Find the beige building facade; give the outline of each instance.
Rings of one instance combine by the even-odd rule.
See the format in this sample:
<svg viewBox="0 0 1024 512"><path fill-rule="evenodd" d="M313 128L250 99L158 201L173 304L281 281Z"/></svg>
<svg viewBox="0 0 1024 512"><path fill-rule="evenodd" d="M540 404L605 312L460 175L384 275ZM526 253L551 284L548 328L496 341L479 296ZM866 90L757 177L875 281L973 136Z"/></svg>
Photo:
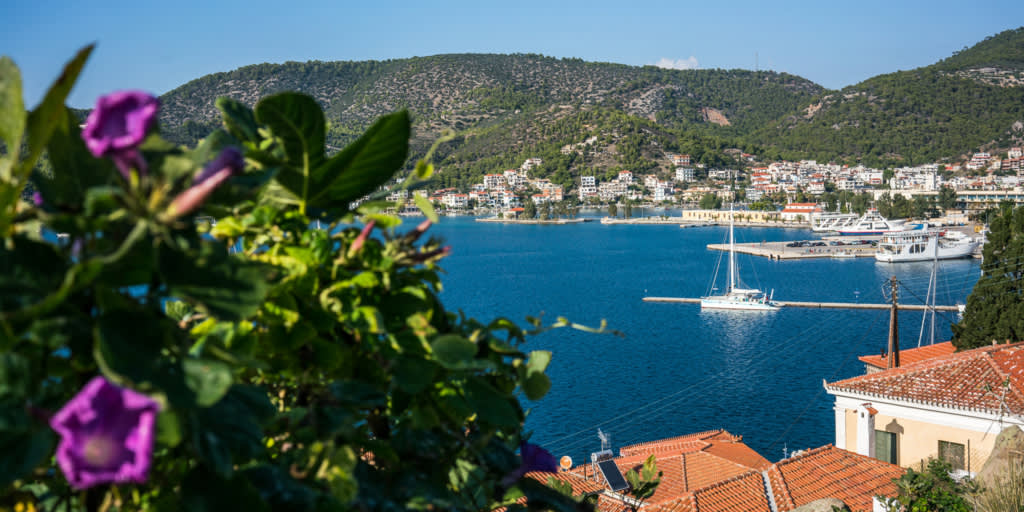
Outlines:
<svg viewBox="0 0 1024 512"><path fill-rule="evenodd" d="M835 443L837 447L906 467L921 469L930 458L940 458L950 463L954 469L969 473L978 471L991 453L997 436L1006 427L1015 425L1024 428L1024 376L1020 370L1024 365L1024 342L971 350L937 357L825 385L827 392L835 397Z"/></svg>

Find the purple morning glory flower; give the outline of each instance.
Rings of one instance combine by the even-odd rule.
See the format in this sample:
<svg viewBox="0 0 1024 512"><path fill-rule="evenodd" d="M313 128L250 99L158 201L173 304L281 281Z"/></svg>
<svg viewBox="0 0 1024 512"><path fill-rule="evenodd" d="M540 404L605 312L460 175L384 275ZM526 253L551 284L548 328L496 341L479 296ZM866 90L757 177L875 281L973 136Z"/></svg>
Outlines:
<svg viewBox="0 0 1024 512"><path fill-rule="evenodd" d="M173 200L168 210L169 217L174 218L192 212L201 205L214 189L232 176L241 173L244 169L244 158L238 149L231 147L223 149L216 158L206 165L202 171L196 176L191 187L180 194Z"/></svg>
<svg viewBox="0 0 1024 512"><path fill-rule="evenodd" d="M558 464L554 456L542 447L526 442L521 442L520 447L520 453L522 461L519 467L505 476L502 480L503 485L510 485L528 473L537 471L541 472L558 473Z"/></svg>
<svg viewBox="0 0 1024 512"><path fill-rule="evenodd" d="M93 379L50 420L50 426L62 437L55 454L58 464L72 487L78 490L105 483L145 482L151 464L156 418L160 406L154 400L133 390L119 387L100 376Z"/></svg>
<svg viewBox="0 0 1024 512"><path fill-rule="evenodd" d="M155 123L159 107L159 100L148 93L137 91L118 91L99 98L94 109L89 115L81 135L91 153L98 158L109 157L116 163L123 176L128 179L130 171L134 166L141 174L146 175L146 166L137 149Z"/></svg>
<svg viewBox="0 0 1024 512"><path fill-rule="evenodd" d="M36 191L32 193L32 198L33 204L37 207L42 207L44 203L44 201L40 192Z"/></svg>

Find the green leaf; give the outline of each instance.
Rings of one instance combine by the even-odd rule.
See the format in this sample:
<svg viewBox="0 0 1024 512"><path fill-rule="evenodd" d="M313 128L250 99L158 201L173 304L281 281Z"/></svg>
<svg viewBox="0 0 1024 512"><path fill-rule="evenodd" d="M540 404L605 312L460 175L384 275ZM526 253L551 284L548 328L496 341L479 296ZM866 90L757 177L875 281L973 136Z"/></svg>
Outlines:
<svg viewBox="0 0 1024 512"><path fill-rule="evenodd" d="M31 171L40 155L47 144L54 129L63 118L65 110L65 102L70 92L94 47L93 45L88 45L77 53L73 59L66 64L61 74L47 92L38 106L29 115L26 123L28 151L27 158L22 162L21 175L26 175Z"/></svg>
<svg viewBox="0 0 1024 512"><path fill-rule="evenodd" d="M208 407L219 401L227 392L233 382L231 368L225 363L215 360L190 358L184 360L183 365L186 385L195 392L197 404L203 407Z"/></svg>
<svg viewBox="0 0 1024 512"><path fill-rule="evenodd" d="M9 352L4 352L0 354L0 399L8 398L19 401L27 398L30 386L32 382L29 361L25 357L15 353Z"/></svg>
<svg viewBox="0 0 1024 512"><path fill-rule="evenodd" d="M244 475L239 473L230 478L225 478L203 466L198 466L186 476L181 488L183 510L198 512L218 512L226 510L241 510L257 512L270 510L269 505L260 497L260 493Z"/></svg>
<svg viewBox="0 0 1024 512"><path fill-rule="evenodd" d="M423 196L418 194L414 194L414 200L417 206L431 222L438 223L439 218L433 207L433 206L430 200Z"/></svg>
<svg viewBox="0 0 1024 512"><path fill-rule="evenodd" d="M82 209L86 194L91 188L107 184L117 173L111 161L104 159L96 159L88 150L82 138L77 117L66 107L56 123L47 145L48 154L53 168L52 177L35 172L32 179L36 185L46 204Z"/></svg>
<svg viewBox="0 0 1024 512"><path fill-rule="evenodd" d="M521 386L527 398L531 400L538 400L544 397L550 389L551 385L549 377L542 373L535 373L530 375L522 381Z"/></svg>
<svg viewBox="0 0 1024 512"><path fill-rule="evenodd" d="M260 264L231 258L223 247L216 244L202 243L199 255L192 255L161 244L158 253L158 266L171 294L178 297L191 299L205 312L222 320L237 321L255 314L265 298L268 288L265 277L267 268Z"/></svg>
<svg viewBox="0 0 1024 512"><path fill-rule="evenodd" d="M500 427L514 427L519 425L520 419L516 410L510 402L510 398L500 393L492 387L481 380L476 378L471 378L466 381L463 389L466 400L481 419Z"/></svg>
<svg viewBox="0 0 1024 512"><path fill-rule="evenodd" d="M314 170L310 199L312 205L325 208L335 207L346 211L349 203L375 190L390 179L402 166L407 158L410 129L410 120L408 112L402 111L381 118L358 139Z"/></svg>
<svg viewBox="0 0 1024 512"><path fill-rule="evenodd" d="M14 434L6 433L0 436L0 488L6 488L10 483L23 477L30 472L51 455L56 440L53 431L48 428L40 428L30 432Z"/></svg>
<svg viewBox="0 0 1024 512"><path fill-rule="evenodd" d="M326 122L321 108L313 98L303 94L288 92L265 97L257 104L255 110L255 117L257 121L270 127L273 134L281 140L290 169L279 172L275 179L283 186L305 202L315 190L312 181L312 169L323 161L325 152Z"/></svg>
<svg viewBox="0 0 1024 512"><path fill-rule="evenodd" d="M238 139L243 141L254 142L259 141L258 126L252 110L240 102L231 98L225 97L219 97L216 101L216 107L223 113L223 120L227 131Z"/></svg>
<svg viewBox="0 0 1024 512"><path fill-rule="evenodd" d="M158 416L156 425L157 429L156 442L167 447L174 447L181 443L183 436L181 420L177 413L172 410L162 410Z"/></svg>
<svg viewBox="0 0 1024 512"><path fill-rule="evenodd" d="M26 127L26 115L23 100L22 86L20 70L9 57L3 56L0 60L0 140L5 144L7 156L0 161L0 179L11 180L11 169L18 161L22 138Z"/></svg>
<svg viewBox="0 0 1024 512"><path fill-rule="evenodd" d="M456 367L463 363L467 363L473 359L477 351L477 345L463 337L456 335L442 335L435 339L431 344L435 359L446 367Z"/></svg>
<svg viewBox="0 0 1024 512"><path fill-rule="evenodd" d="M549 351L531 351L525 367L527 376L537 373L543 373L550 362L553 354Z"/></svg>
<svg viewBox="0 0 1024 512"><path fill-rule="evenodd" d="M392 375L395 383L399 388L408 393L415 394L425 389L433 380L437 370L437 366L431 362L426 360L413 357L407 357L401 356L396 360L394 370Z"/></svg>

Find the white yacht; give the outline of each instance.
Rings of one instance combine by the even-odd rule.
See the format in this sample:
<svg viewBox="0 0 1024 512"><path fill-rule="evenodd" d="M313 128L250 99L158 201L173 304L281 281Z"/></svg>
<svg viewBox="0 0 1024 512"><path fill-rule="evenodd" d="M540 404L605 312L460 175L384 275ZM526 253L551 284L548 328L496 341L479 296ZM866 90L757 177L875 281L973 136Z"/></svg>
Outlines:
<svg viewBox="0 0 1024 512"><path fill-rule="evenodd" d="M860 217L854 213L824 212L826 213L815 213L811 215L811 227L814 232L831 232L850 227L856 223Z"/></svg>
<svg viewBox="0 0 1024 512"><path fill-rule="evenodd" d="M916 229L920 229L924 226L917 224L911 225L907 225L905 219L895 220L889 220L880 215L876 208L869 208L865 214L852 225L837 230L839 235L865 236L866 235L880 235L892 232L896 232Z"/></svg>
<svg viewBox="0 0 1024 512"><path fill-rule="evenodd" d="M980 243L959 232L953 231L943 232L935 230L910 230L912 231L893 232L884 234L879 242L875 256L876 260L884 262L900 262L923 261L951 259L967 257L971 256Z"/></svg>
<svg viewBox="0 0 1024 512"><path fill-rule="evenodd" d="M768 311L780 309L780 305L772 300L772 296L767 296L762 290L754 289L736 288L736 280L733 215L730 210L729 253L729 283L724 295L709 295L701 298L701 309L755 310ZM714 279L717 280L717 272Z"/></svg>

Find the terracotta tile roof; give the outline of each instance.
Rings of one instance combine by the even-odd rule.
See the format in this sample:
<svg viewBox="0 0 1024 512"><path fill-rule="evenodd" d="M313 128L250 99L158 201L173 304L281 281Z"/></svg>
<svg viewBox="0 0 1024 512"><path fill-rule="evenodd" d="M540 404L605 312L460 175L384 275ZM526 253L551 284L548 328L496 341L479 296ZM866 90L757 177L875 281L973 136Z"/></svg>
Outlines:
<svg viewBox="0 0 1024 512"><path fill-rule="evenodd" d="M1014 414L1024 413L1024 341L1019 343L990 346L927 359L919 362L825 385L830 393L849 392L872 397L880 397L952 408L999 413L1003 404ZM1006 393L1001 392L1006 384Z"/></svg>
<svg viewBox="0 0 1024 512"><path fill-rule="evenodd" d="M897 491L893 479L900 477L905 472L901 467L827 445L776 463L768 472L774 498L779 510L790 510L819 499L833 497L842 500L854 511L872 511L872 495L895 496Z"/></svg>
<svg viewBox="0 0 1024 512"><path fill-rule="evenodd" d="M644 502L644 512L667 512L770 511L769 486L778 511L787 511L822 498L834 497L842 500L855 511L871 509L872 495L895 496L896 490L893 480L903 474L903 468L828 445L772 464L742 443L739 438L721 429L629 446L622 449L623 455L614 460L622 473L641 465L649 454L655 455L658 469L662 474L661 483L653 496ZM586 466L579 466L571 472L558 475L586 492L602 491L596 508L601 512L623 512L630 509L624 496L613 493L591 475L588 481L582 476Z"/></svg>
<svg viewBox="0 0 1024 512"><path fill-rule="evenodd" d="M703 441L729 441L738 442L742 441L742 436L736 436L722 429L717 429L654 441L634 444L623 447L619 450L621 456L627 456L641 454L648 454L664 451L671 451L675 450L674 445L678 444L683 447L685 443L691 443Z"/></svg>
<svg viewBox="0 0 1024 512"><path fill-rule="evenodd" d="M572 487L574 495L598 493L602 491L604 487L593 479L588 480L577 474L570 472L549 473L543 472L528 472L525 476L532 478L546 484L549 478L554 478L562 482L569 483Z"/></svg>
<svg viewBox="0 0 1024 512"><path fill-rule="evenodd" d="M950 340L946 342L909 349L899 351L901 367L936 357L948 355L955 353L955 348ZM887 365L887 356L883 354L878 355L870 355L860 356L858 359L866 364L879 368L885 369Z"/></svg>

